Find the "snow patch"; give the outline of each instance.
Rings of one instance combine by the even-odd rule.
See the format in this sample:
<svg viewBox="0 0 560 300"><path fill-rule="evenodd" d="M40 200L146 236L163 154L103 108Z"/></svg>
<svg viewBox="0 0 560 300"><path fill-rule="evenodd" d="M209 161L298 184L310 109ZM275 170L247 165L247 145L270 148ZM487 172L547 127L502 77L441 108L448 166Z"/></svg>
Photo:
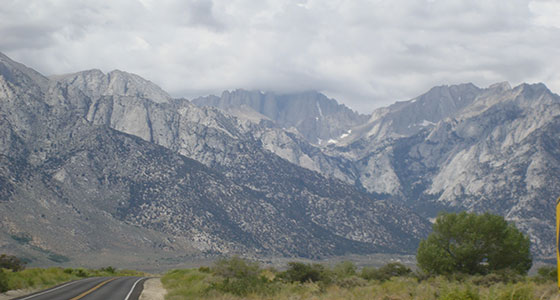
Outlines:
<svg viewBox="0 0 560 300"><path fill-rule="evenodd" d="M323 117L323 114L318 101L317 103L316 101L316 105L320 116Z"/></svg>
<svg viewBox="0 0 560 300"><path fill-rule="evenodd" d="M421 124L418 125L425 127L426 126L432 126L436 125L435 123L425 120L423 120Z"/></svg>

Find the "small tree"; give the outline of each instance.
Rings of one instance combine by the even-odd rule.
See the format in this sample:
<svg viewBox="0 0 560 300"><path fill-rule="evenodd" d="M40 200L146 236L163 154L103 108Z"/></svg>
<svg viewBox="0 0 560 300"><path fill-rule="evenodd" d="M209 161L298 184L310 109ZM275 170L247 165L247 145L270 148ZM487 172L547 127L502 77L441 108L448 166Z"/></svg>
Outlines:
<svg viewBox="0 0 560 300"><path fill-rule="evenodd" d="M512 224L506 222L503 217L487 213L480 215L463 212L461 213L445 213L439 215L433 227L433 231L426 240L421 240L417 254L417 261L420 268L429 273L436 274L447 274L455 272L460 272L470 274L485 274L496 270L511 269L521 274L526 274L532 264L529 239Z"/></svg>
<svg viewBox="0 0 560 300"><path fill-rule="evenodd" d="M289 262L287 270L280 274L280 277L289 282L299 282L303 283L308 282L322 282L327 284L331 283L331 275L327 269L323 265L319 264L307 264L299 262Z"/></svg>
<svg viewBox="0 0 560 300"><path fill-rule="evenodd" d="M0 293L2 293L8 291L8 279L6 274L4 270L0 268Z"/></svg>
<svg viewBox="0 0 560 300"><path fill-rule="evenodd" d="M212 283L212 288L227 293L229 293L240 296L245 296L251 293L265 293L270 291L268 279L261 275L261 270L259 264L255 262L251 262L238 257L233 257L231 258L218 260L212 268L211 272L222 280L220 280Z"/></svg>
<svg viewBox="0 0 560 300"><path fill-rule="evenodd" d="M363 268L361 273L361 277L367 280L375 280L384 281L389 280L393 277L407 276L412 273L411 269L401 263L397 262L392 262L383 266L378 269L374 267L367 267Z"/></svg>
<svg viewBox="0 0 560 300"><path fill-rule="evenodd" d="M356 275L356 272L357 268L355 264L349 261L342 261L335 265L332 270L334 276L340 279L340 278L344 278L349 277Z"/></svg>
<svg viewBox="0 0 560 300"><path fill-rule="evenodd" d="M10 269L15 272L20 271L25 269L25 263L23 262L15 256L11 255L1 254L0 257L0 268L9 269Z"/></svg>

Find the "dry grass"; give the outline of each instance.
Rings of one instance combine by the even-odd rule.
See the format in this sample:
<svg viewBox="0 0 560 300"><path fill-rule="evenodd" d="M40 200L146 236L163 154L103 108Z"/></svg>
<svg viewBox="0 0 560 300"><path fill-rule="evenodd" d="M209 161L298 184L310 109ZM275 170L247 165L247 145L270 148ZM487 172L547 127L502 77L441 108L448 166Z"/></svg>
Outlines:
<svg viewBox="0 0 560 300"><path fill-rule="evenodd" d="M210 273L191 269L189 270L175 270L168 273L162 278L162 282L168 293L165 300L194 299L229 300L252 299L298 300L302 299L325 300L337 300L341 299L354 300L369 299L373 300L438 299L450 300L477 299L507 300L514 299L518 300L533 299L560 299L556 282L538 282L528 277L522 278L520 282L513 283L493 282L489 283L485 282L484 278L468 276L460 280L443 277L435 277L420 281L413 277L395 277L387 281L361 281L359 286L343 287L336 283L325 285L311 282L305 283L288 283L275 280L270 281L270 294L250 294L246 296L238 296L220 292L212 288L212 284L217 279Z"/></svg>

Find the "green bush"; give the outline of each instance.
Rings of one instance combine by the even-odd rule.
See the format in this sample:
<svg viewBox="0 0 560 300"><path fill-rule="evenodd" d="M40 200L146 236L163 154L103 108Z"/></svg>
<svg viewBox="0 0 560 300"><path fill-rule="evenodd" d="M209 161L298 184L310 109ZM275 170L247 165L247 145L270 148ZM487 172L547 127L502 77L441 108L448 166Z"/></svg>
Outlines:
<svg viewBox="0 0 560 300"><path fill-rule="evenodd" d="M334 276L338 279L346 278L349 277L354 276L358 273L356 273L357 268L355 264L349 261L344 261L339 263L334 266L332 272Z"/></svg>
<svg viewBox="0 0 560 300"><path fill-rule="evenodd" d="M79 277L88 277L89 275L89 273L84 269L80 268L78 269L74 269L72 273L73 274Z"/></svg>
<svg viewBox="0 0 560 300"><path fill-rule="evenodd" d="M15 256L11 255L1 254L0 257L0 268L9 269L15 272L25 269L25 263L23 262Z"/></svg>
<svg viewBox="0 0 560 300"><path fill-rule="evenodd" d="M311 282L322 282L325 284L330 284L332 281L332 275L323 265L319 264L307 264L299 262L289 262L288 265L288 269L280 274L279 277L286 281L291 282L298 282L302 283Z"/></svg>
<svg viewBox="0 0 560 300"><path fill-rule="evenodd" d="M374 280L385 281L390 279L393 277L407 276L412 273L411 269L407 267L401 263L395 262L386 264L378 269L374 267L366 267L362 269L360 276L367 280Z"/></svg>
<svg viewBox="0 0 560 300"><path fill-rule="evenodd" d="M501 292L497 300L530 300L534 299L534 294L533 289L531 286L524 284L516 284L514 285L509 285L505 290Z"/></svg>
<svg viewBox="0 0 560 300"><path fill-rule="evenodd" d="M385 265L379 268L379 271L384 278L398 277L402 276L406 276L412 273L411 269L407 267L403 264L398 262L393 262Z"/></svg>
<svg viewBox="0 0 560 300"><path fill-rule="evenodd" d="M558 270L556 266L542 266L544 267L540 267L537 271L537 276L534 278L539 282L558 281Z"/></svg>
<svg viewBox="0 0 560 300"><path fill-rule="evenodd" d="M216 262L213 268L211 269L213 274L219 278L217 281L212 283L210 289L214 289L226 293L228 293L240 296L245 296L252 293L263 294L272 293L274 290L269 280L265 277L261 275L261 270L258 263L248 261L238 257L234 257L229 259L222 259Z"/></svg>
<svg viewBox="0 0 560 300"><path fill-rule="evenodd" d="M340 287L349 289L350 288L366 286L368 284L367 280L364 279L360 277L355 276L352 276L343 278L337 280L336 284Z"/></svg>
<svg viewBox="0 0 560 300"><path fill-rule="evenodd" d="M495 285L495 284L503 282L503 277L499 275L494 273L489 273L491 274L484 275L480 275L471 277L471 281L474 285L488 287Z"/></svg>
<svg viewBox="0 0 560 300"><path fill-rule="evenodd" d="M0 292L6 292L8 289L9 291L8 279L6 273L3 269L0 269Z"/></svg>
<svg viewBox="0 0 560 300"><path fill-rule="evenodd" d="M469 286L465 288L455 288L448 291L442 293L438 299L439 300L477 300L481 299L477 291L472 290Z"/></svg>
<svg viewBox="0 0 560 300"><path fill-rule="evenodd" d="M512 224L507 222L503 217L486 213L481 215L463 212L457 213L440 214L433 226L433 232L424 240L420 242L417 254L418 266L428 273L437 274L448 274L458 272L469 274L487 274L497 270L510 269L520 274L526 274L532 264L529 239Z"/></svg>
<svg viewBox="0 0 560 300"><path fill-rule="evenodd" d="M107 266L109 267L100 268L101 273L102 272L105 272L111 274L115 274L116 272L116 268L115 268L111 266Z"/></svg>

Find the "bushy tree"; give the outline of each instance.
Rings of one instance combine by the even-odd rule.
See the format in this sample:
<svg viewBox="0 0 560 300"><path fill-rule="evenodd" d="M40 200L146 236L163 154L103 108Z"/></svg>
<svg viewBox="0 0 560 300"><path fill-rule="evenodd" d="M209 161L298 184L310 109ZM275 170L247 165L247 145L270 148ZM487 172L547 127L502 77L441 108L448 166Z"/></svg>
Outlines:
<svg viewBox="0 0 560 300"><path fill-rule="evenodd" d="M251 262L238 257L233 257L228 259L222 259L217 261L211 271L215 275L222 280L213 283L212 287L220 291L240 296L245 296L251 293L265 293L269 288L269 280L260 274L261 270L259 264L255 262Z"/></svg>
<svg viewBox="0 0 560 300"><path fill-rule="evenodd" d="M549 281L557 281L558 279L558 270L556 266L542 266L537 270L537 274L536 279L538 281L544 282Z"/></svg>
<svg viewBox="0 0 560 300"><path fill-rule="evenodd" d="M455 272L470 274L485 274L498 270L510 269L520 274L526 274L532 264L529 239L512 224L508 223L503 217L487 213L480 215L464 212L459 213L445 213L438 216L433 227L433 231L426 239L421 241L417 253L417 261L420 268L429 273L436 274L447 274Z"/></svg>
<svg viewBox="0 0 560 300"><path fill-rule="evenodd" d="M303 283L308 282L317 282L330 283L331 279L331 275L329 271L323 265L319 264L307 264L299 262L289 262L287 270L280 274L280 277L285 280L291 282L299 282Z"/></svg>
<svg viewBox="0 0 560 300"><path fill-rule="evenodd" d="M23 262L15 256L12 255L2 254L0 256L0 268L9 269L10 269L15 272L25 269L25 263Z"/></svg>
<svg viewBox="0 0 560 300"><path fill-rule="evenodd" d="M4 270L0 268L0 293L6 292L8 289L8 279L6 274Z"/></svg>
<svg viewBox="0 0 560 300"><path fill-rule="evenodd" d="M333 267L332 271L334 276L338 278L342 278L349 277L356 275L356 272L357 268L355 264L349 261L343 261L338 263Z"/></svg>
<svg viewBox="0 0 560 300"><path fill-rule="evenodd" d="M410 268L401 263L397 262L392 262L383 266L378 269L374 267L367 267L363 268L361 273L361 277L368 280L376 280L383 281L391 279L393 277L397 277L410 275L412 272Z"/></svg>

